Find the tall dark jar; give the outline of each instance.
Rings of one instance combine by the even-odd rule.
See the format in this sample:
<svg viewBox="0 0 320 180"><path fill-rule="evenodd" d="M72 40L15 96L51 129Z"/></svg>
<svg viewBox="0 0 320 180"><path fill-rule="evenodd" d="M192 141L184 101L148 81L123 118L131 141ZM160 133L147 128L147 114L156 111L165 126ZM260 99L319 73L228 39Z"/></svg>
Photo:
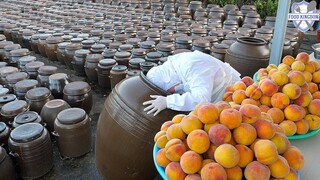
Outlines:
<svg viewBox="0 0 320 180"><path fill-rule="evenodd" d="M174 111L167 109L161 112L156 116L146 114L143 110L145 107L141 105L145 101L149 100L151 94L167 95L167 93L158 88L149 82L141 72L140 76L134 76L121 81L112 91L105 102L98 121L96 133L96 147L95 145L96 162L97 168L100 174L106 179L125 179L130 180L153 179L157 174L156 170L154 167L151 153L154 144L153 137L166 119L170 119L179 112ZM126 153L126 157L122 155Z"/></svg>
<svg viewBox="0 0 320 180"><path fill-rule="evenodd" d="M15 168L13 163L11 159L8 155L5 149L4 148L0 146L0 179L7 180L13 180L17 179Z"/></svg>
<svg viewBox="0 0 320 180"><path fill-rule="evenodd" d="M53 95L52 97L51 92L48 88L44 87L38 87L33 89L32 89L28 91L27 92L25 96L26 101L29 103L31 112L32 111L35 111L40 114L43 107L45 103L46 103L52 99L53 99Z"/></svg>
<svg viewBox="0 0 320 180"><path fill-rule="evenodd" d="M75 81L66 85L63 90L63 99L72 107L76 107L81 108L85 110L87 114L90 114L91 109L93 104L92 99L91 87L87 82L79 81Z"/></svg>
<svg viewBox="0 0 320 180"><path fill-rule="evenodd" d="M0 122L0 148L2 147L6 149L7 151L8 149L8 140L10 133L10 129L4 122ZM1 157L0 159L0 178L1 176Z"/></svg>
<svg viewBox="0 0 320 180"><path fill-rule="evenodd" d="M21 113L29 110L29 105L26 101L22 100L15 100L17 101L13 101L6 104L2 107L0 113L2 121L3 123L4 121L7 125L11 126L11 125L13 121L15 116Z"/></svg>
<svg viewBox="0 0 320 180"><path fill-rule="evenodd" d="M253 77L254 73L258 71L261 68L267 67L269 63L270 51L270 49L266 43L266 41L262 39L258 38L250 37L239 37L241 38L237 38L237 41L231 45L227 51L225 58L225 62L227 62L228 63L240 73L242 77L244 76L248 76Z"/></svg>
<svg viewBox="0 0 320 180"><path fill-rule="evenodd" d="M39 123L28 123L17 127L11 132L10 137L8 143L9 145L10 153L14 158L15 162L17 162L18 173L20 177L27 179L38 178L46 174L53 166L53 154L52 145L48 131Z"/></svg>

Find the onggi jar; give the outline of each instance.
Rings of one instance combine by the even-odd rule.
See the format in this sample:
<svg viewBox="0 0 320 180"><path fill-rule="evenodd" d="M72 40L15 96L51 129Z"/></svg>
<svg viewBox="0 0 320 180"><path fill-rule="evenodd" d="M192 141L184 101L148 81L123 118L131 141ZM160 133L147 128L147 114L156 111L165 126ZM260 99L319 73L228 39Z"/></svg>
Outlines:
<svg viewBox="0 0 320 180"><path fill-rule="evenodd" d="M76 51L75 50L75 55L73 61L72 60L73 69L76 71L77 75L81 76L85 76L86 75L85 72L84 64L85 66L86 57L90 54L90 50L85 49L81 49Z"/></svg>
<svg viewBox="0 0 320 180"><path fill-rule="evenodd" d="M22 80L24 80L29 78L28 74L24 72L15 72L17 73L8 74L10 75L6 76L6 86L9 90L9 92L13 93L13 89L16 83Z"/></svg>
<svg viewBox="0 0 320 180"><path fill-rule="evenodd" d="M46 39L51 36L53 35L51 34L43 34L39 35L38 49L41 55L45 57L47 57L45 49L46 43Z"/></svg>
<svg viewBox="0 0 320 180"><path fill-rule="evenodd" d="M109 79L111 69L116 65L117 65L116 60L112 59L104 59L100 60L97 68L98 74L98 81L99 85L101 88L105 88L110 89L111 86L110 81L110 77Z"/></svg>
<svg viewBox="0 0 320 180"><path fill-rule="evenodd" d="M38 70L37 81L38 79L39 85L39 86L46 87L48 88L49 86L49 76L56 73L58 68L54 66L41 66Z"/></svg>
<svg viewBox="0 0 320 180"><path fill-rule="evenodd" d="M49 60L53 61L57 61L58 60L57 57L57 50L58 44L62 42L63 40L63 38L61 37L57 37L51 36L53 37L48 37L46 40L45 50L46 54L49 59Z"/></svg>
<svg viewBox="0 0 320 180"><path fill-rule="evenodd" d="M64 61L65 57L65 47L70 44L72 43L69 42L63 42L58 44L57 53L57 59L61 64L65 65L65 59Z"/></svg>
<svg viewBox="0 0 320 180"><path fill-rule="evenodd" d="M52 99L53 99L53 97L49 89L45 87L38 87L28 90L25 96L26 101L28 102L30 106L30 110L33 111L34 111L40 114L43 107L45 103L46 103Z"/></svg>
<svg viewBox="0 0 320 180"><path fill-rule="evenodd" d="M38 123L43 124L42 120L38 113L33 111L25 111L27 112L23 112L17 115L14 119L12 126L12 128L15 128L21 125L29 123Z"/></svg>
<svg viewBox="0 0 320 180"><path fill-rule="evenodd" d="M13 88L14 92L14 93L17 97L17 99L24 100L25 100L25 96L28 90L35 88L38 86L38 81L33 79L24 79L26 80L22 80L16 83Z"/></svg>
<svg viewBox="0 0 320 180"><path fill-rule="evenodd" d="M30 62L25 65L25 70L28 74L30 77L30 79L36 79L38 74L38 69L43 66L44 66L44 63L40 61L32 61L34 62Z"/></svg>
<svg viewBox="0 0 320 180"><path fill-rule="evenodd" d="M65 59L64 57L65 63L69 69L73 69L72 63L71 63L73 60L75 53L75 51L81 49L81 44L75 43L70 43L72 44L68 44L65 48Z"/></svg>
<svg viewBox="0 0 320 180"><path fill-rule="evenodd" d="M98 67L98 64L101 59L103 59L103 58L102 54L91 54L87 56L86 59L84 66L85 73L87 77L90 82L96 82L98 81L97 72L96 68Z"/></svg>
<svg viewBox="0 0 320 180"><path fill-rule="evenodd" d="M22 100L15 100L17 101L12 101L5 104L1 109L0 114L2 118L2 122L4 122L8 125L11 126L11 125L13 121L15 116L21 113L29 110L29 105L26 101Z"/></svg>
<svg viewBox="0 0 320 180"><path fill-rule="evenodd" d="M113 89L116 85L117 84L122 80L126 78L126 76L128 69L127 71L127 66L123 65L115 65L117 66L113 66L110 72L110 79L111 89Z"/></svg>

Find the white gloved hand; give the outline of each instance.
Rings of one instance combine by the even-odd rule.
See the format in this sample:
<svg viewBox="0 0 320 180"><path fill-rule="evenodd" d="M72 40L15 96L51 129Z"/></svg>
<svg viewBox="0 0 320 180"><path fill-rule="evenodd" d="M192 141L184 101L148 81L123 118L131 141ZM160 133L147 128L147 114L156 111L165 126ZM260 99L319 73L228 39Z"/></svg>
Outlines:
<svg viewBox="0 0 320 180"><path fill-rule="evenodd" d="M154 113L154 117L155 116L163 110L167 108L167 102L166 97L157 95L150 95L151 98L156 98L153 100L151 100L143 102L143 105L150 105L144 109L144 111L148 111L147 114Z"/></svg>

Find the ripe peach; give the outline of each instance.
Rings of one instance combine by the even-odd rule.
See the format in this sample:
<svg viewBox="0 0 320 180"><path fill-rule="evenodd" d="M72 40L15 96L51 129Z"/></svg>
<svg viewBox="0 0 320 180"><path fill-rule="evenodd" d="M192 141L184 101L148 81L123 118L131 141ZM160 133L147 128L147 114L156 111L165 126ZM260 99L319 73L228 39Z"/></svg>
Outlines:
<svg viewBox="0 0 320 180"><path fill-rule="evenodd" d="M267 71L273 70L271 69L276 69L277 67L278 66L274 64L270 64L266 67Z"/></svg>
<svg viewBox="0 0 320 180"><path fill-rule="evenodd" d="M271 77L274 73L279 71L280 70L273 68L275 69L270 69L272 70L268 71L268 76Z"/></svg>
<svg viewBox="0 0 320 180"><path fill-rule="evenodd" d="M254 142L254 141L257 137L257 133L255 129L251 124L245 123L241 123L241 125L233 130L233 137L234 139L238 144L249 145Z"/></svg>
<svg viewBox="0 0 320 180"><path fill-rule="evenodd" d="M242 101L247 98L247 97L244 90L235 90L235 92L233 92L232 98L233 102L235 102L237 104L241 104Z"/></svg>
<svg viewBox="0 0 320 180"><path fill-rule="evenodd" d="M161 125L160 131L161 130L166 131L168 128L170 126L175 123L171 121L167 121L165 122Z"/></svg>
<svg viewBox="0 0 320 180"><path fill-rule="evenodd" d="M309 63L313 64L313 65L315 69L315 71L319 70L319 63L317 61L313 60L309 60Z"/></svg>
<svg viewBox="0 0 320 180"><path fill-rule="evenodd" d="M316 68L315 70L314 64L309 61L305 66L305 71L311 72L310 73L311 75L314 71L315 73Z"/></svg>
<svg viewBox="0 0 320 180"><path fill-rule="evenodd" d="M218 120L219 115L219 111L217 107L212 103L205 103L201 105L200 106L197 111L197 113L196 113L202 123L207 124L213 123L217 120Z"/></svg>
<svg viewBox="0 0 320 180"><path fill-rule="evenodd" d="M202 157L197 153L193 151L187 151L182 155L180 159L180 163L181 167L185 173L189 174L193 174L197 172L201 169L202 165Z"/></svg>
<svg viewBox="0 0 320 180"><path fill-rule="evenodd" d="M271 80L273 80L277 85L281 86L288 83L289 80L288 75L288 74L281 71L278 71L274 73L271 76Z"/></svg>
<svg viewBox="0 0 320 180"><path fill-rule="evenodd" d="M166 144L168 141L166 134L166 131L160 131L155 135L154 139L155 143L157 146L157 147L162 148L164 148Z"/></svg>
<svg viewBox="0 0 320 180"><path fill-rule="evenodd" d="M225 92L222 97L222 100L227 102L231 102L232 100L233 92Z"/></svg>
<svg viewBox="0 0 320 180"><path fill-rule="evenodd" d="M242 80L246 85L247 86L251 85L255 82L254 81L250 76L245 76L241 78L241 82Z"/></svg>
<svg viewBox="0 0 320 180"><path fill-rule="evenodd" d="M308 71L304 71L303 74L305 78L307 83L311 82L312 80L312 73L311 73Z"/></svg>
<svg viewBox="0 0 320 180"><path fill-rule="evenodd" d="M300 71L304 71L305 69L305 64L301 61L294 61L291 65L291 69L293 70Z"/></svg>
<svg viewBox="0 0 320 180"><path fill-rule="evenodd" d="M317 83L319 84L320 82L320 70L318 70L313 73L312 82Z"/></svg>
<svg viewBox="0 0 320 180"><path fill-rule="evenodd" d="M243 174L242 169L238 166L234 166L236 167L230 168L225 169L227 174L228 179L231 180L242 180L243 176Z"/></svg>
<svg viewBox="0 0 320 180"><path fill-rule="evenodd" d="M271 96L277 92L279 87L278 86L275 82L269 79L265 79L260 85L260 88L263 94L263 95L270 96Z"/></svg>
<svg viewBox="0 0 320 180"><path fill-rule="evenodd" d="M178 114L176 115L172 118L172 122L175 123L180 123L182 119L182 118L186 116L185 114Z"/></svg>
<svg viewBox="0 0 320 180"><path fill-rule="evenodd" d="M200 170L200 171L197 172L201 175L201 171L204 166L210 163L215 163L214 158L214 157L211 159L204 159L202 162L202 166Z"/></svg>
<svg viewBox="0 0 320 180"><path fill-rule="evenodd" d="M300 120L295 122L297 129L296 134L305 134L307 133L309 129L309 125L307 121L303 119Z"/></svg>
<svg viewBox="0 0 320 180"><path fill-rule="evenodd" d="M216 149L218 146L217 146L212 143L211 142L209 149L205 152L204 156L205 158L214 159L214 153Z"/></svg>
<svg viewBox="0 0 320 180"><path fill-rule="evenodd" d="M165 169L165 173L167 178L170 179L180 180L184 180L186 176L186 173L183 171L179 162L172 162L168 164Z"/></svg>
<svg viewBox="0 0 320 180"><path fill-rule="evenodd" d="M227 174L223 167L220 164L212 162L207 164L201 169L201 179L204 180L227 180Z"/></svg>
<svg viewBox="0 0 320 180"><path fill-rule="evenodd" d="M254 153L257 160L261 163L267 165L269 165L275 162L278 158L278 153L277 148L274 143L271 140L261 139L257 141L254 146Z"/></svg>
<svg viewBox="0 0 320 180"><path fill-rule="evenodd" d="M255 127L258 137L264 139L271 139L274 135L276 131L274 126L272 122L262 119L260 119L254 123L253 126Z"/></svg>
<svg viewBox="0 0 320 180"><path fill-rule="evenodd" d="M318 91L319 89L317 84L313 82L309 82L308 85L308 89L311 94L312 94Z"/></svg>
<svg viewBox="0 0 320 180"><path fill-rule="evenodd" d="M289 174L285 177L284 176L283 180L298 180L299 178L297 173L296 170L295 170L292 168L290 168L290 170Z"/></svg>
<svg viewBox="0 0 320 180"><path fill-rule="evenodd" d="M179 139L172 139L166 144L165 149L166 157L171 161L178 162L183 154L186 152L186 148L183 142Z"/></svg>
<svg viewBox="0 0 320 180"><path fill-rule="evenodd" d="M284 129L278 124L274 124L275 128L276 128L276 132L280 133L284 135L285 133Z"/></svg>
<svg viewBox="0 0 320 180"><path fill-rule="evenodd" d="M308 91L306 92L302 92L300 96L296 99L295 98L294 103L298 105L303 107L307 107L309 105L313 98L311 93Z"/></svg>
<svg viewBox="0 0 320 180"><path fill-rule="evenodd" d="M282 92L288 96L289 98L293 100L298 98L301 94L301 90L300 86L296 85L298 84L291 83L287 83L289 84L284 85L282 89Z"/></svg>
<svg viewBox="0 0 320 180"><path fill-rule="evenodd" d="M265 165L257 161L253 161L247 165L244 171L244 175L247 180L257 180L255 179L264 180L269 180L270 178L270 172L269 168Z"/></svg>
<svg viewBox="0 0 320 180"><path fill-rule="evenodd" d="M193 115L188 115L186 116L182 119L180 124L182 129L184 132L184 133L188 134L192 131L196 129L202 129L203 125L199 118L197 116Z"/></svg>
<svg viewBox="0 0 320 180"><path fill-rule="evenodd" d="M308 109L309 113L313 114L314 115L318 115L319 117L320 113L320 99L313 99L308 106Z"/></svg>
<svg viewBox="0 0 320 180"><path fill-rule="evenodd" d="M231 106L228 102L224 101L220 101L216 103L215 104L219 111L219 115L222 111L222 110L231 108Z"/></svg>
<svg viewBox="0 0 320 180"><path fill-rule="evenodd" d="M278 132L276 132L272 139L270 140L274 143L277 148L277 150L279 154L283 154L290 146L291 145L289 140L288 139L285 134Z"/></svg>
<svg viewBox="0 0 320 180"><path fill-rule="evenodd" d="M166 157L166 153L165 149L160 149L157 153L155 159L157 164L162 167L166 167L171 161Z"/></svg>
<svg viewBox="0 0 320 180"><path fill-rule="evenodd" d="M187 140L188 147L192 150L200 154L204 153L205 152L209 149L210 145L210 140L208 134L203 130L198 129L193 131L188 135Z"/></svg>
<svg viewBox="0 0 320 180"><path fill-rule="evenodd" d="M234 109L238 110L239 111L241 107L241 105L237 104L233 103L235 104L230 103L231 107Z"/></svg>
<svg viewBox="0 0 320 180"><path fill-rule="evenodd" d="M245 92L246 96L251 98L257 100L262 96L262 92L258 86L259 85L251 84L253 85L249 85L246 89Z"/></svg>
<svg viewBox="0 0 320 180"><path fill-rule="evenodd" d="M209 133L210 128L214 125L219 123L219 121L214 122L216 123L209 124L205 124L203 129L204 129L206 133Z"/></svg>
<svg viewBox="0 0 320 180"><path fill-rule="evenodd" d="M166 133L167 139L170 140L176 138L177 138L182 140L186 138L186 134L184 133L180 124L173 124L167 129Z"/></svg>
<svg viewBox="0 0 320 180"><path fill-rule="evenodd" d="M286 94L279 92L274 94L273 94L271 98L271 102L272 106L273 107L281 109L283 109L289 105L290 104L290 100L288 96Z"/></svg>
<svg viewBox="0 0 320 180"><path fill-rule="evenodd" d="M231 132L227 126L222 124L215 124L215 125L211 127L208 134L209 134L210 141L214 144L218 146L219 145L230 142L231 138Z"/></svg>
<svg viewBox="0 0 320 180"><path fill-rule="evenodd" d="M274 123L279 123L283 121L285 117L284 113L283 112L283 111L278 108L272 108L267 111L267 112L272 118Z"/></svg>
<svg viewBox="0 0 320 180"><path fill-rule="evenodd" d="M257 106L259 106L261 104L259 100L255 100L250 98L248 98L244 99L241 103L241 105L247 104L251 104Z"/></svg>
<svg viewBox="0 0 320 180"><path fill-rule="evenodd" d="M260 105L259 107L261 111L262 114L262 112L266 112L271 108L269 106L265 105L261 104L263 105Z"/></svg>
<svg viewBox="0 0 320 180"><path fill-rule="evenodd" d="M233 88L233 84L229 84L231 85L227 85L226 90L225 88L225 92L234 92L235 90Z"/></svg>
<svg viewBox="0 0 320 180"><path fill-rule="evenodd" d="M285 135L287 136L291 136L295 134L297 130L297 126L296 125L293 121L289 120L285 120L281 122L280 125L284 130L285 131Z"/></svg>
<svg viewBox="0 0 320 180"><path fill-rule="evenodd" d="M242 117L241 113L237 110L232 108L228 109L226 109L221 112L220 115L219 119L220 123L225 125L226 126L230 129L235 129L233 128L239 127L242 121Z"/></svg>
<svg viewBox="0 0 320 180"><path fill-rule="evenodd" d="M238 151L233 145L227 144L220 144L222 145L218 146L214 154L214 157L216 161L217 162L225 168L231 168L235 166L239 163L240 155Z"/></svg>
<svg viewBox="0 0 320 180"><path fill-rule="evenodd" d="M305 52L301 52L299 53L298 53L295 59L296 61L300 61L304 63L305 64L307 64L309 61L309 54Z"/></svg>
<svg viewBox="0 0 320 180"><path fill-rule="evenodd" d="M261 76L267 76L268 72L269 71L265 68L261 68L257 71L258 77ZM259 80L260 80L260 79L259 78Z"/></svg>
<svg viewBox="0 0 320 180"><path fill-rule="evenodd" d="M245 145L238 144L234 147L238 150L240 157L238 164L238 166L242 168L246 167L249 163L253 161L254 156L253 152L250 148Z"/></svg>
<svg viewBox="0 0 320 180"><path fill-rule="evenodd" d="M318 92L314 92L312 95L314 100L315 99L320 99L320 91L316 91Z"/></svg>
<svg viewBox="0 0 320 180"><path fill-rule="evenodd" d="M245 90L247 88L246 84L242 81L238 81L233 84L233 89L236 90Z"/></svg>
<svg viewBox="0 0 320 180"><path fill-rule="evenodd" d="M301 90L301 92L307 92L309 90L308 87L308 83L307 82L305 83L304 84L300 86Z"/></svg>
<svg viewBox="0 0 320 180"><path fill-rule="evenodd" d="M266 112L261 112L261 118L258 119L261 119L266 120L272 123L273 123L273 119L272 119L271 115L270 115Z"/></svg>
<svg viewBox="0 0 320 180"><path fill-rule="evenodd" d="M263 106L264 105L271 107L271 96L262 95L260 98L260 102Z"/></svg>
<svg viewBox="0 0 320 180"><path fill-rule="evenodd" d="M295 60L295 58L294 57L290 55L286 55L282 60L282 63L286 64L290 66L291 66L291 65Z"/></svg>
<svg viewBox="0 0 320 180"><path fill-rule="evenodd" d="M291 104L285 108L284 111L284 112L286 119L294 121L297 121L303 119L305 117L306 113L303 107L300 106L295 104Z"/></svg>
<svg viewBox="0 0 320 180"><path fill-rule="evenodd" d="M201 180L201 176L198 174L188 174L185 178L184 180Z"/></svg>
<svg viewBox="0 0 320 180"><path fill-rule="evenodd" d="M291 83L297 84L298 86L302 86L305 82L306 84L306 80L305 77L302 72L293 70L288 73L289 81Z"/></svg>
<svg viewBox="0 0 320 180"><path fill-rule="evenodd" d="M304 164L304 157L302 153L298 148L294 146L290 146L287 151L283 153L283 156L287 161L290 167L296 170L299 170L303 168Z"/></svg>
<svg viewBox="0 0 320 180"><path fill-rule="evenodd" d="M261 115L261 111L259 107L251 104L246 104L241 106L239 112L241 113L242 117L242 121L246 123L254 123Z"/></svg>
<svg viewBox="0 0 320 180"><path fill-rule="evenodd" d="M320 128L320 117L316 115L315 115L310 114L306 115L304 119L306 120L309 126L310 131L311 130L315 130L319 128Z"/></svg>
<svg viewBox="0 0 320 180"><path fill-rule="evenodd" d="M286 159L283 157L279 155L278 154L278 159L273 163L269 165L268 166L270 170L271 174L272 177L277 178L283 178L287 176L290 172L290 167Z"/></svg>
<svg viewBox="0 0 320 180"><path fill-rule="evenodd" d="M291 70L291 66L288 65L283 63L281 63L279 64L277 69L280 71L284 72L285 73L289 73Z"/></svg>

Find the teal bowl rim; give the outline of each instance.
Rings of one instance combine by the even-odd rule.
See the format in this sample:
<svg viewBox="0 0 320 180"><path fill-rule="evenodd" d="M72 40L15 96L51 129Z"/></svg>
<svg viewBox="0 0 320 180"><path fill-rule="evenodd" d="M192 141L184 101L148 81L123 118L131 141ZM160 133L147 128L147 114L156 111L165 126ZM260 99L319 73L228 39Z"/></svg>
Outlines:
<svg viewBox="0 0 320 180"><path fill-rule="evenodd" d="M289 140L303 139L311 137L316 135L320 132L320 128L319 128L315 130L309 130L309 132L305 134L296 134L291 136L287 136Z"/></svg>

